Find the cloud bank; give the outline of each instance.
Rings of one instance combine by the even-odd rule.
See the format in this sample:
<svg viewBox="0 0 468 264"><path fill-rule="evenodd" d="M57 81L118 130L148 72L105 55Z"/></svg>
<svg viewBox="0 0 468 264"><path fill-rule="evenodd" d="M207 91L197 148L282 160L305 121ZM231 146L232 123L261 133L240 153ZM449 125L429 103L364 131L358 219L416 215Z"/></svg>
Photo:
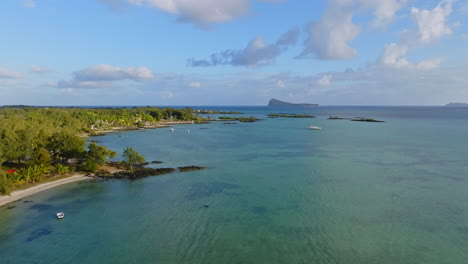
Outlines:
<svg viewBox="0 0 468 264"><path fill-rule="evenodd" d="M249 11L252 0L126 0L131 4L139 6L150 6L158 9L164 12L172 14L177 16L178 21L192 23L202 28L206 27L210 24L220 23L233 20L244 15ZM277 0L262 0L265 2L275 3L276 2L282 2Z"/></svg>
<svg viewBox="0 0 468 264"><path fill-rule="evenodd" d="M115 81L123 81L128 80L138 82L147 81L154 78L154 73L149 69L145 67L130 68L121 68L114 66L105 64L101 64L81 70L73 72L73 79L69 80L60 80L55 86L59 88L108 88L113 86Z"/></svg>
<svg viewBox="0 0 468 264"><path fill-rule="evenodd" d="M0 78L9 79L15 79L20 78L24 75L20 74L22 73L11 71L8 69L0 67Z"/></svg>
<svg viewBox="0 0 468 264"><path fill-rule="evenodd" d="M351 42L356 39L361 32L361 26L357 25L353 22L354 12L359 9L372 10L374 18L370 23L371 26L377 28L383 28L393 21L396 13L405 4L406 0L329 0L329 6L319 21L310 23L307 29L307 37L304 43L304 49L297 58L301 58L313 55L318 59L325 60L336 60L349 59L354 57L359 53L351 46Z"/></svg>
<svg viewBox="0 0 468 264"><path fill-rule="evenodd" d="M223 65L240 66L258 66L267 65L273 63L276 58L285 51L286 51L288 47L296 44L300 33L299 29L292 29L285 33L273 44L265 44L263 37L257 37L250 41L244 49L236 50L224 50L220 52L212 54L209 59L203 60L189 59L187 65L194 67L203 67Z"/></svg>

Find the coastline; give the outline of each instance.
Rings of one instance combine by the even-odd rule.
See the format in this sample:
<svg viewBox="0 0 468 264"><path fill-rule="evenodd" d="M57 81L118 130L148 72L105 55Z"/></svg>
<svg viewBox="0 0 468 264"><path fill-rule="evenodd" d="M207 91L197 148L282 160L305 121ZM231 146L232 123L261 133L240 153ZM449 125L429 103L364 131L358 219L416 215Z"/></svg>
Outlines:
<svg viewBox="0 0 468 264"><path fill-rule="evenodd" d="M146 125L142 127L114 127L110 129L104 130L100 130L92 131L96 134L95 135L91 135L91 133L86 133L80 134L77 136L84 137L97 136L108 134L106 133L111 133L128 131L144 129L151 129L166 128L171 127L171 125L193 124L198 124L192 121L164 121L156 124Z"/></svg>
<svg viewBox="0 0 468 264"><path fill-rule="evenodd" d="M0 196L0 206L2 206L15 201L37 193L62 185L73 182L85 180L91 178L82 174L77 174L66 178L55 181L45 183L34 186L27 189L23 190L14 191L9 195Z"/></svg>

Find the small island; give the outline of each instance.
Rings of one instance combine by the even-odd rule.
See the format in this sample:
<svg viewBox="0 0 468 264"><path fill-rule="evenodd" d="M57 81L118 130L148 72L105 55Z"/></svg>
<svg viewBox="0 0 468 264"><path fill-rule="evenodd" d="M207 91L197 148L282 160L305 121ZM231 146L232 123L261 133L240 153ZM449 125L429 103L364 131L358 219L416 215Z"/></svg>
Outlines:
<svg viewBox="0 0 468 264"><path fill-rule="evenodd" d="M281 117L288 118L314 118L316 117L312 115L300 114L268 114L267 116L270 118L277 118Z"/></svg>
<svg viewBox="0 0 468 264"><path fill-rule="evenodd" d="M215 121L237 121L246 123L250 123L259 121L262 120L255 117L230 117L222 116L217 118L219 119L217 120L212 120Z"/></svg>
<svg viewBox="0 0 468 264"><path fill-rule="evenodd" d="M468 107L468 103L452 102L450 103L445 105L445 107Z"/></svg>
<svg viewBox="0 0 468 264"><path fill-rule="evenodd" d="M278 106L287 106L292 107L290 106L305 107L316 107L320 106L318 104L300 103L293 103L282 101L275 99L271 99L268 104L268 106L273 106L277 107Z"/></svg>

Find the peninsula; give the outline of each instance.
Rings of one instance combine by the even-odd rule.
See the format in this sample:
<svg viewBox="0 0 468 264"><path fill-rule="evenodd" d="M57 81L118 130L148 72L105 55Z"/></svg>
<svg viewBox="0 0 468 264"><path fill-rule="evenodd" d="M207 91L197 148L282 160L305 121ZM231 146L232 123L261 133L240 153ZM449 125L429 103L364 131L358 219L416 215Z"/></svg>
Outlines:
<svg viewBox="0 0 468 264"><path fill-rule="evenodd" d="M320 106L318 104L300 103L291 103L282 101L275 99L271 99L268 104L268 106L290 106L307 107L316 107Z"/></svg>

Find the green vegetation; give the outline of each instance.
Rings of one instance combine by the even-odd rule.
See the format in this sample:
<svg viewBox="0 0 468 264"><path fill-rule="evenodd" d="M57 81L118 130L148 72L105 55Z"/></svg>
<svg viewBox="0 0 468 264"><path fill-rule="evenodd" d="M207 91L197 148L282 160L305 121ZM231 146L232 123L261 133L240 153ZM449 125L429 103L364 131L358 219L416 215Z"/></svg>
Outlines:
<svg viewBox="0 0 468 264"><path fill-rule="evenodd" d="M277 118L281 117L290 118L314 118L316 117L312 115L308 115L302 114L304 115L294 114L268 114L267 116L270 118Z"/></svg>
<svg viewBox="0 0 468 264"><path fill-rule="evenodd" d="M95 172L104 164L107 159L115 157L116 153L93 142L85 150L86 142L83 136L94 135L102 131L117 129L133 129L143 127L152 127L167 121L189 121L200 122L204 120L195 116L192 109L188 108L181 109L146 107L122 108L54 108L18 106L0 107L0 193L5 194L16 188L50 178L57 174L61 175L77 170ZM139 163L138 156L130 155L127 164L132 168Z"/></svg>
<svg viewBox="0 0 468 264"><path fill-rule="evenodd" d="M364 122L386 122L384 121L379 120L368 118L354 118L356 119L351 119L351 121Z"/></svg>
<svg viewBox="0 0 468 264"><path fill-rule="evenodd" d="M106 147L97 145L94 141L88 145L88 150L85 154L84 158L82 162L82 169L85 171L92 172L96 172L98 169L98 167L104 165L105 162L109 159L114 158L117 154L117 153L107 149Z"/></svg>
<svg viewBox="0 0 468 264"><path fill-rule="evenodd" d="M142 156L132 148L131 147L127 147L123 152L124 161L123 162L132 172L134 167L142 167L145 162L145 160L143 156Z"/></svg>
<svg viewBox="0 0 468 264"><path fill-rule="evenodd" d="M255 117L230 117L220 116L222 117L218 117L218 121L231 121L248 122L254 122L262 120Z"/></svg>
<svg viewBox="0 0 468 264"><path fill-rule="evenodd" d="M243 114L242 112L230 111L225 111L209 110L195 110L194 113L201 114Z"/></svg>

